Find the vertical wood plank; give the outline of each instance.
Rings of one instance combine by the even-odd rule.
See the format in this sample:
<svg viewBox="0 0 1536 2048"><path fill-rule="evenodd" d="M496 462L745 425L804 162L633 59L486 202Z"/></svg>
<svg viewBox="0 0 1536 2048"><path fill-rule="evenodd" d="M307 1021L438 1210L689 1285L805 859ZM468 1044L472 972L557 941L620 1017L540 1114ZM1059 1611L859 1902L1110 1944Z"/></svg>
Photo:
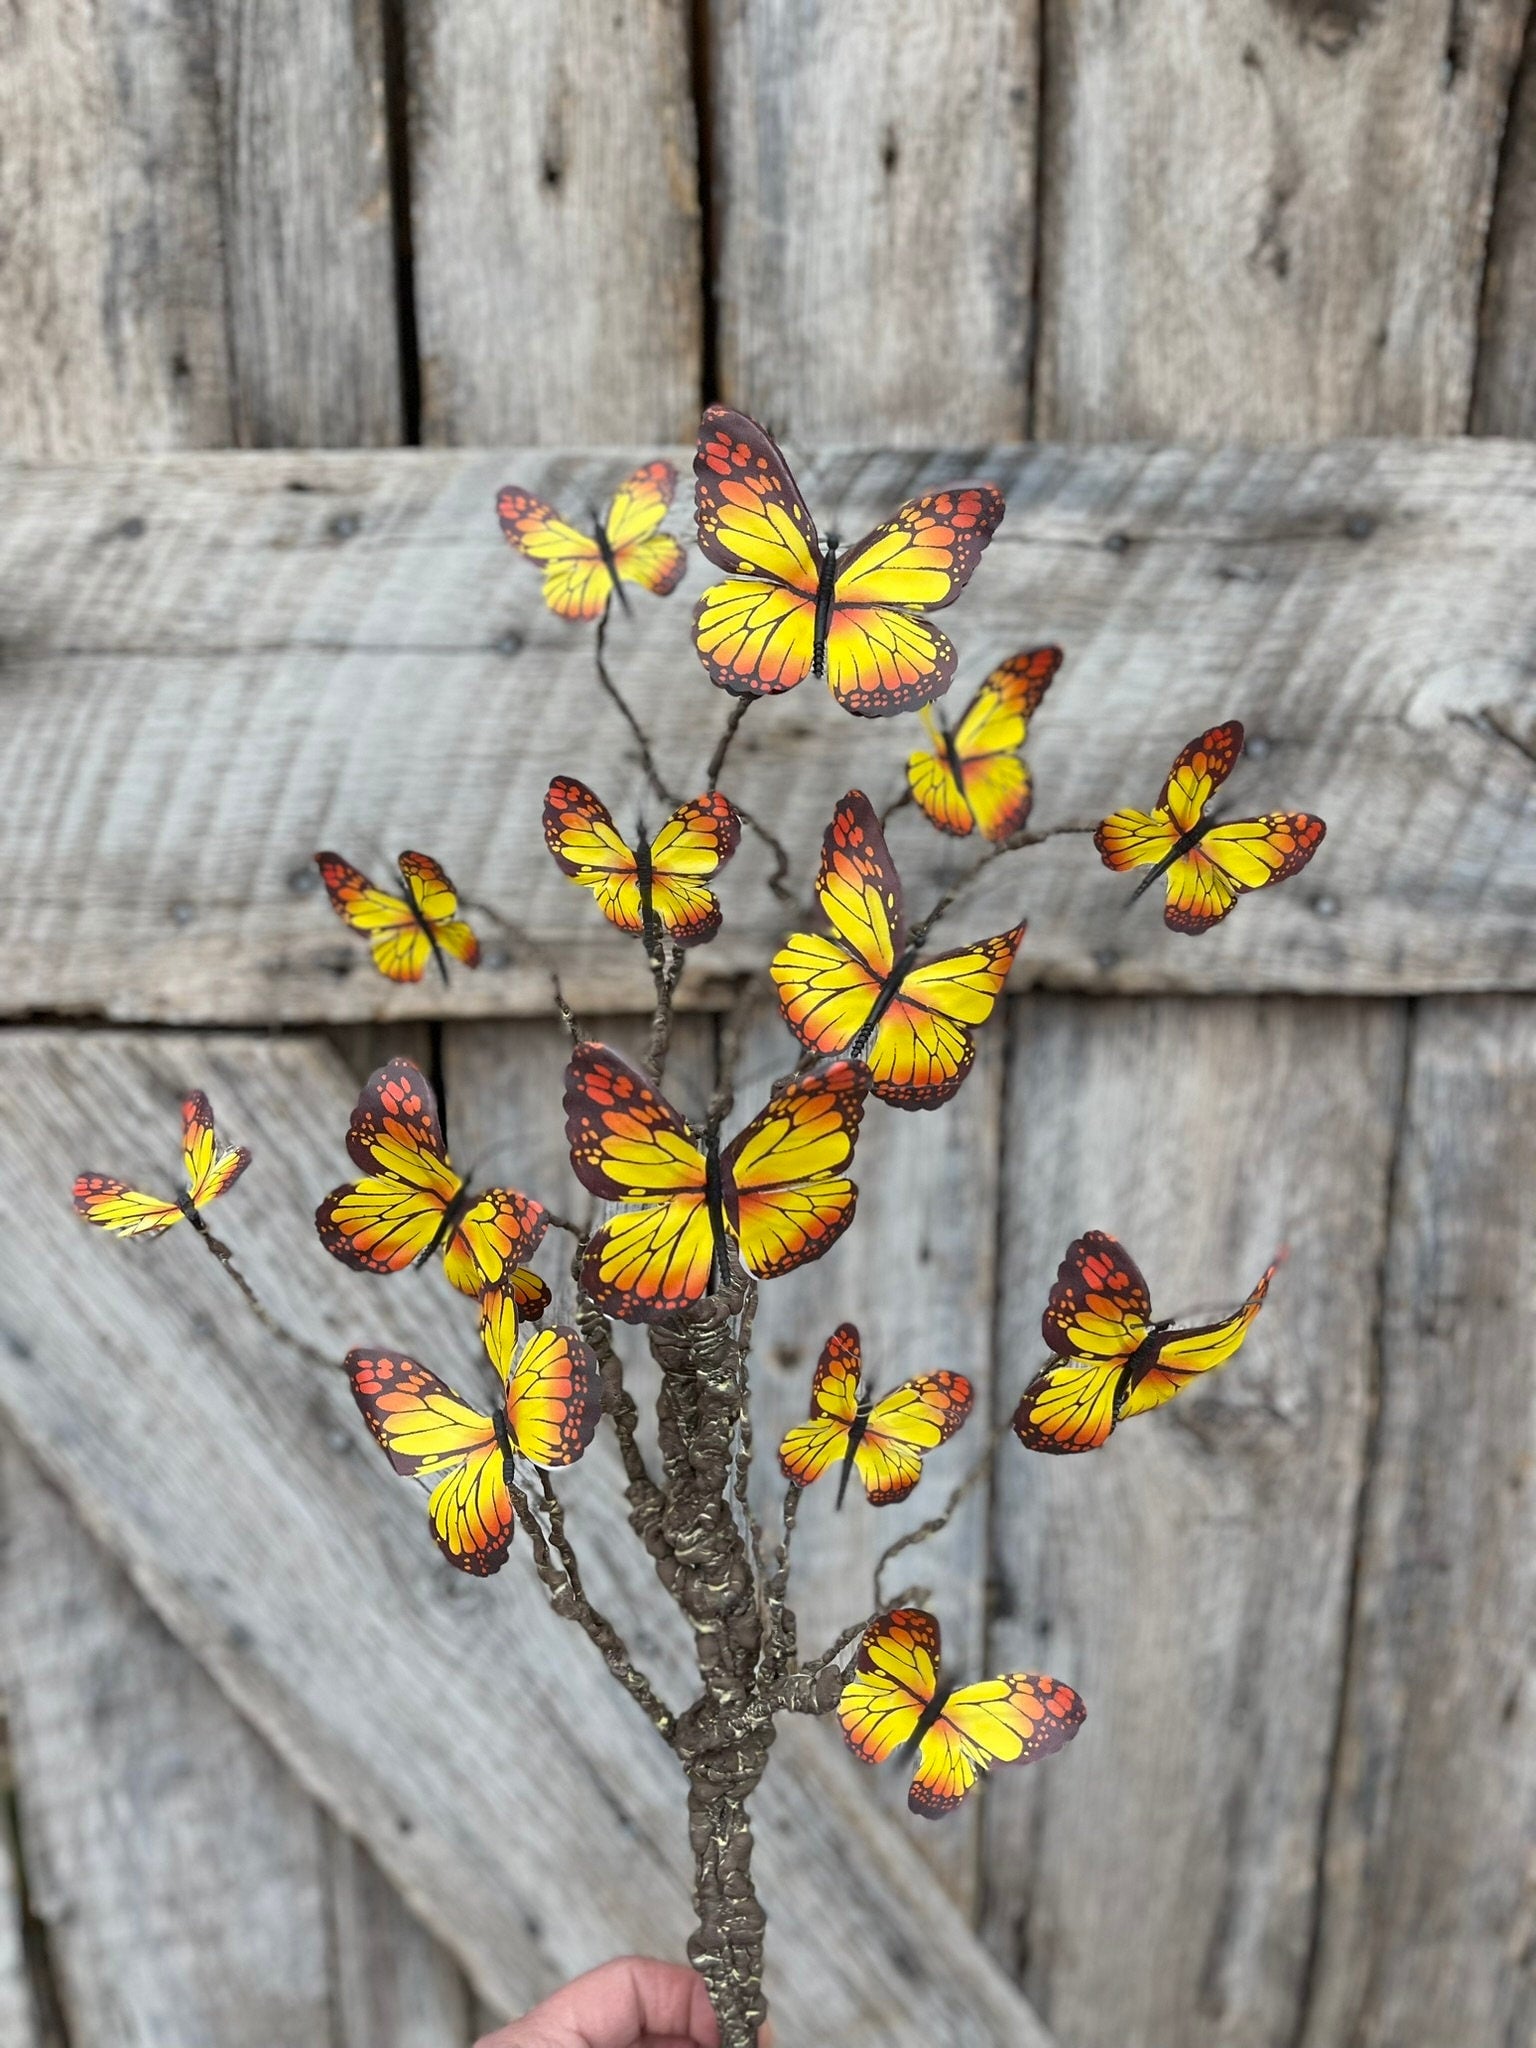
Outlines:
<svg viewBox="0 0 1536 2048"><path fill-rule="evenodd" d="M689 440L696 428L701 386L700 216L689 56L689 9L679 0L575 8L550 0L472 8L430 0L409 10L414 257L424 440L431 443Z"/></svg>
<svg viewBox="0 0 1536 2048"><path fill-rule="evenodd" d="M1490 229L1470 429L1476 433L1528 438L1536 433L1536 353L1530 345L1536 314L1536 40L1528 31L1519 71L1512 95Z"/></svg>
<svg viewBox="0 0 1536 2048"><path fill-rule="evenodd" d="M1529 0L1447 9L1443 0L1235 0L1177 1L1047 6L1040 341L1034 432L1045 439L1225 435L1273 439L1352 432L1430 435L1464 431L1471 394L1480 283L1500 142Z"/></svg>
<svg viewBox="0 0 1536 2048"><path fill-rule="evenodd" d="M13 1827L15 1800L11 1772L5 1702L0 1697L0 2040L20 2048L59 2048L57 2043L45 2041L32 1985L25 1938L25 1898L18 1844Z"/></svg>
<svg viewBox="0 0 1536 2048"><path fill-rule="evenodd" d="M151 2048L307 2048L461 2048L472 2027L468 1988L456 1965L410 1915L364 1853L326 1819L158 1621L18 1449L0 1453L5 1548L0 1553L0 1611L18 1804L37 1911L49 1930L50 1953L75 2048L109 2042ZM26 2041L0 2024L0 2039Z"/></svg>
<svg viewBox="0 0 1536 2048"><path fill-rule="evenodd" d="M0 322L8 368L0 387L0 447L34 456L82 456L238 444L388 442L399 438L399 382L377 0L214 0L192 7L164 0L17 0L0 26L0 210L8 225L0 253Z"/></svg>
<svg viewBox="0 0 1536 2048"><path fill-rule="evenodd" d="M1536 1314L1536 1004L1527 999L1459 998L1423 1004L1417 1020L1387 1271L1379 1420L1360 1561L1349 1682L1318 1910L1318 1966L1307 2048L1348 2040L1358 2048L1431 2048L1450 2040L1520 2043L1536 2038L1536 1476L1536 1392L1530 1336Z"/></svg>
<svg viewBox="0 0 1536 2048"><path fill-rule="evenodd" d="M1366 1450L1393 1137L1401 1090L1403 1018L1395 1006L1317 1001L1023 1002L1014 1039L1003 1224L1002 1351L1020 1388L1043 1354L1038 1318L1066 1242L1089 1227L1120 1235L1149 1276L1155 1313L1187 1315L1241 1298L1280 1242L1292 1253L1241 1356L1223 1373L1084 1456L1051 1458L1008 1445L998 1472L992 1558L999 1605L988 1667L1050 1670L1083 1690L1089 1722L1066 1758L1024 1773L998 1773L986 1796L987 1936L1062 2040L1196 2047L1289 2041L1300 2017L1322 1817L1339 1709L1356 1515Z"/></svg>
<svg viewBox="0 0 1536 2048"><path fill-rule="evenodd" d="M959 440L1018 439L1024 433L1033 251L1035 126L1038 100L1036 0L959 0L947 7L897 0L710 0L711 189L718 254L716 286L721 394L783 432L805 439Z"/></svg>

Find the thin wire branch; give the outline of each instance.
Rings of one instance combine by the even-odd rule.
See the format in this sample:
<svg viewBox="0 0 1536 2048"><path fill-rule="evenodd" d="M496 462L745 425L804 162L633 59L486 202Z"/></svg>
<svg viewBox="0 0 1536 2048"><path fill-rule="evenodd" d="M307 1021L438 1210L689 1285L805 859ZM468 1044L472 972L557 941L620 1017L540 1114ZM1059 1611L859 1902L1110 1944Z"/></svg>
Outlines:
<svg viewBox="0 0 1536 2048"><path fill-rule="evenodd" d="M297 1334L267 1308L235 1261L229 1246L199 1221L198 1236L241 1294L262 1325L268 1332L311 1363L327 1370L338 1370L338 1362Z"/></svg>
<svg viewBox="0 0 1536 2048"><path fill-rule="evenodd" d="M599 1362L602 1408L613 1424L628 1484L627 1491L632 1513L645 1524L642 1534L649 1543L651 1531L658 1532L666 1496L651 1474L637 1436L639 1411L624 1383L623 1366L612 1339L612 1331L606 1316L583 1294L578 1299L577 1322L583 1336ZM579 1289L585 1240L580 1242L573 1256L572 1272Z"/></svg>
<svg viewBox="0 0 1536 2048"><path fill-rule="evenodd" d="M597 623L595 642L595 666L600 685L623 717L636 743L642 768L651 787L659 799L670 808L675 808L682 801L661 778L649 737L626 699L613 681L605 662L605 645L610 607L606 605Z"/></svg>
<svg viewBox="0 0 1536 2048"><path fill-rule="evenodd" d="M666 1741L672 1742L676 1720L637 1665L619 1632L587 1596L575 1551L567 1532L565 1512L547 1472L538 1467L543 1504L548 1520L550 1542L559 1561L559 1575L539 1567L556 1611L577 1621L603 1656L609 1669L636 1701ZM556 1588L552 1577L563 1574L563 1587ZM524 1526L538 1526L530 1512Z"/></svg>
<svg viewBox="0 0 1536 2048"><path fill-rule="evenodd" d="M1010 1408L1005 1420L995 1425L970 1469L955 1487L942 1511L929 1520L894 1540L880 1556L874 1568L872 1591L874 1606L878 1612L889 1611L882 1592L882 1580L886 1567L898 1554L935 1536L945 1529L965 1499L990 1469L997 1450L1006 1437L1011 1427L1013 1412Z"/></svg>
<svg viewBox="0 0 1536 2048"><path fill-rule="evenodd" d="M940 897L924 918L909 931L908 944L914 951L923 945L934 927L948 912L959 898L993 862L1009 853L1040 844L1059 837L1093 833L1097 828L1096 824L1062 826L1038 833L1021 832L992 845L961 874Z"/></svg>
<svg viewBox="0 0 1536 2048"><path fill-rule="evenodd" d="M574 1047L582 1043L585 1035L578 1019L565 997L558 972L551 969L550 978L553 1001L558 1015Z"/></svg>
<svg viewBox="0 0 1536 2048"><path fill-rule="evenodd" d="M876 1612L849 1625L818 1657L788 1672L776 1688L775 1706L780 1710L824 1716L834 1710L842 1688L843 1674L838 1661L878 1616ZM895 1607L915 1603L921 1596L921 1588L909 1587L890 1604Z"/></svg>
<svg viewBox="0 0 1536 2048"><path fill-rule="evenodd" d="M707 1125L716 1134L735 1105L735 1076L740 1060L751 1010L759 992L756 976L748 975L740 980L717 1039L714 1084L707 1111ZM755 1314L755 1289L749 1301L748 1315Z"/></svg>
<svg viewBox="0 0 1536 2048"><path fill-rule="evenodd" d="M895 814L911 805L914 801L910 788L904 788L885 808L880 814L880 822L883 827Z"/></svg>
<svg viewBox="0 0 1536 2048"><path fill-rule="evenodd" d="M591 1234L591 1225L583 1225L559 1212L554 1211L546 1207L544 1213L546 1224L571 1236L583 1248Z"/></svg>
<svg viewBox="0 0 1536 2048"><path fill-rule="evenodd" d="M748 694L737 697L728 716L725 726L706 767L706 792L713 792L716 788L726 759L738 730L756 699Z"/></svg>
<svg viewBox="0 0 1536 2048"><path fill-rule="evenodd" d="M670 1049L674 1017L674 999L687 957L681 947L673 947L672 962L668 963L665 939L660 923L653 916L647 919L646 949L654 990L654 1004L644 1064L647 1075L653 1086L660 1086Z"/></svg>
<svg viewBox="0 0 1536 2048"><path fill-rule="evenodd" d="M744 825L755 834L773 856L774 865L767 878L767 887L780 901L792 905L796 899L788 880L790 861L788 853L781 841L753 814L732 798L732 803Z"/></svg>

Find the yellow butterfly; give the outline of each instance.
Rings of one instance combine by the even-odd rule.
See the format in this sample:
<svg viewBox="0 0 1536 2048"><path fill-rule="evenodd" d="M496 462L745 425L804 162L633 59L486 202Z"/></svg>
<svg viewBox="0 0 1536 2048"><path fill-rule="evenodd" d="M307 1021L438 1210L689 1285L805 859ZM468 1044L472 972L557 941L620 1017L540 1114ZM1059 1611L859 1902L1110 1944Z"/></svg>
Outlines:
<svg viewBox="0 0 1536 2048"><path fill-rule="evenodd" d="M638 833L635 850L622 839L608 810L589 788L573 778L558 776L549 784L544 811L545 839L558 865L574 881L590 889L603 915L621 930L645 937L652 918L672 943L686 948L712 940L721 925L720 905L707 883L731 857L739 841L740 819L730 803L715 790L683 804L666 819L653 841Z"/></svg>
<svg viewBox="0 0 1536 2048"><path fill-rule="evenodd" d="M406 893L404 899L374 886L365 874L333 852L323 851L314 855L333 909L350 927L369 936L374 964L382 975L397 982L419 982L433 958L446 985L447 973L443 955L447 953L469 969L479 966L480 945L469 924L459 917L456 891L439 862L417 851L403 851L396 861Z"/></svg>
<svg viewBox="0 0 1536 2048"><path fill-rule="evenodd" d="M970 1380L948 1369L910 1379L878 1401L861 1393L862 1360L858 1330L847 1322L834 1331L822 1351L812 1383L811 1419L785 1433L778 1456L783 1476L802 1487L812 1484L836 1463L841 1465L836 1505L841 1506L852 1473L856 1469L873 1507L902 1501L919 1482L924 1455L958 1431L970 1413L974 1394Z"/></svg>
<svg viewBox="0 0 1536 2048"><path fill-rule="evenodd" d="M621 484L604 518L594 518L594 531L589 535L563 521L545 501L511 484L498 493L497 509L504 536L515 549L544 568L543 597L550 610L565 619L584 620L599 618L614 595L628 608L622 583L628 581L663 597L680 581L687 563L681 544L671 535L657 531L672 502L677 480L674 465L658 459L639 468Z"/></svg>
<svg viewBox="0 0 1536 2048"><path fill-rule="evenodd" d="M73 1206L84 1219L121 1236L153 1238L183 1219L204 1230L200 1211L231 1187L251 1162L248 1148L218 1148L211 1108L206 1094L194 1090L181 1103L186 1190L171 1201L132 1189L119 1179L93 1172L79 1174L73 1186Z"/></svg>
<svg viewBox="0 0 1536 2048"><path fill-rule="evenodd" d="M929 705L920 714L934 746L911 753L906 768L912 797L937 829L961 838L976 831L993 843L1004 843L1025 826L1032 804L1031 777L1019 751L1026 739L1027 725L1062 663L1061 649L1047 646L1018 653L989 673L957 727L951 731Z"/></svg>

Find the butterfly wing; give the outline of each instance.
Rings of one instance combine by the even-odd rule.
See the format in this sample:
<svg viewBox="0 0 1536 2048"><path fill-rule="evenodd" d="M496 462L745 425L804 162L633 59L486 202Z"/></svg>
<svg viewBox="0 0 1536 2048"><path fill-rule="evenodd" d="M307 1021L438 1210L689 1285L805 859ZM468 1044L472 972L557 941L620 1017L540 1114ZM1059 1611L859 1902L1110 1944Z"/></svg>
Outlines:
<svg viewBox="0 0 1536 2048"><path fill-rule="evenodd" d="M865 1628L855 1665L840 1694L837 1713L847 1744L861 1761L876 1765L897 1753L914 1739L923 1714L936 1695L940 1660L940 1632L936 1617L920 1609L898 1609L876 1618Z"/></svg>
<svg viewBox="0 0 1536 2048"><path fill-rule="evenodd" d="M595 619L602 613L613 593L614 582L595 539L563 521L544 500L511 484L498 492L497 509L502 531L511 546L544 568L543 595L546 605L555 615L574 620Z"/></svg>
<svg viewBox="0 0 1536 2048"><path fill-rule="evenodd" d="M686 560L682 546L674 537L657 531L673 501L678 476L673 464L659 459L637 469L619 486L603 525L619 576L659 596L668 595L684 575Z"/></svg>
<svg viewBox="0 0 1536 2048"><path fill-rule="evenodd" d="M89 1222L124 1237L156 1237L184 1218L179 1205L132 1188L119 1179L90 1171L76 1176L71 1197L76 1213Z"/></svg>
<svg viewBox="0 0 1536 2048"><path fill-rule="evenodd" d="M833 928L833 937L794 932L769 966L786 1022L807 1049L820 1054L847 1051L867 1023L904 941L900 882L876 813L864 793L849 791L839 803L825 835L816 886L817 902Z"/></svg>
<svg viewBox="0 0 1536 2048"><path fill-rule="evenodd" d="M1023 923L1009 931L955 950L913 967L903 978L860 1052L871 1072L873 1092L892 1106L913 1110L937 1108L954 1096L975 1058L974 1029L987 1020L1006 981L1026 930Z"/></svg>
<svg viewBox="0 0 1536 2048"><path fill-rule="evenodd" d="M1053 1352L1091 1363L1103 1360L1122 1362L1134 1353L1148 1333L1151 1310L1149 1291L1141 1272L1119 1241L1103 1231L1092 1231L1072 1242L1063 1258L1042 1319L1042 1336Z"/></svg>
<svg viewBox="0 0 1536 2048"><path fill-rule="evenodd" d="M967 837L975 830L975 822L970 805L955 772L942 736L934 727L935 745L917 750L907 757L908 792L936 828L952 836Z"/></svg>
<svg viewBox="0 0 1536 2048"><path fill-rule="evenodd" d="M1121 1418L1162 1406L1193 1378L1225 1364L1241 1346L1266 1297L1272 1279L1281 1261L1271 1263L1243 1304L1226 1319L1207 1325L1170 1332L1160 1345L1155 1364L1132 1385L1122 1404Z"/></svg>
<svg viewBox="0 0 1536 2048"><path fill-rule="evenodd" d="M347 1138L348 1153L365 1174L360 1181L335 1188L316 1209L317 1230L328 1252L355 1269L379 1273L401 1270L428 1251L437 1238L449 1203L457 1196L463 1183L449 1165L432 1089L414 1062L395 1058L376 1071L362 1091L353 1112Z"/></svg>
<svg viewBox="0 0 1536 2048"><path fill-rule="evenodd" d="M739 695L778 694L795 686L813 671L816 601L822 558L814 525L783 454L762 427L729 407L711 406L702 417L694 464L696 519L700 549L711 563L731 573L704 593L694 612L694 645L713 682Z"/></svg>
<svg viewBox="0 0 1536 2048"><path fill-rule="evenodd" d="M923 1737L909 1796L909 1809L925 1817L940 1817L958 1806L982 1773L996 1764L1026 1764L1061 1748L1075 1735L1085 1718L1085 1706L1074 1690L1048 1677L1016 1672L955 1690L947 1699L940 1715Z"/></svg>
<svg viewBox="0 0 1536 2048"><path fill-rule="evenodd" d="M824 1254L852 1222L858 1194L847 1174L869 1084L868 1072L859 1062L839 1059L820 1063L787 1081L723 1153L720 1164L725 1213L745 1265L760 1278L776 1277Z"/></svg>
<svg viewBox="0 0 1536 2048"><path fill-rule="evenodd" d="M890 1505L908 1496L920 1477L922 1456L953 1435L970 1415L974 1390L966 1376L947 1370L911 1378L875 1404L853 1458L872 1506Z"/></svg>
<svg viewBox="0 0 1536 2048"><path fill-rule="evenodd" d="M626 1320L653 1320L702 1297L707 1291L716 1248L706 1198L706 1161L683 1120L628 1062L605 1047L589 1042L577 1047L567 1067L564 1101L567 1138L576 1175L591 1194L628 1205L590 1238L582 1262L582 1289L605 1311Z"/></svg>
<svg viewBox="0 0 1536 2048"><path fill-rule="evenodd" d="M459 1399L436 1375L410 1358L355 1349L344 1360L355 1401L395 1471L407 1476L436 1478L429 1502L429 1518L439 1547L455 1566L476 1576L490 1576L504 1563L512 1539L513 1513L501 1451L492 1421Z"/></svg>
<svg viewBox="0 0 1536 2048"><path fill-rule="evenodd" d="M503 1277L502 1284L511 1292L519 1320L527 1322L538 1322L549 1308L552 1298L550 1286L531 1268L520 1267Z"/></svg>
<svg viewBox="0 0 1536 2048"><path fill-rule="evenodd" d="M1173 851L1179 840L1179 832L1166 812L1148 813L1133 809L1123 809L1102 820L1093 833L1094 843L1105 866L1116 872L1122 872L1136 866L1153 865L1166 859Z"/></svg>
<svg viewBox="0 0 1536 2048"><path fill-rule="evenodd" d="M398 856L398 866L416 911L430 929L431 936L442 950L468 968L477 967L481 958L478 940L467 922L458 915L458 899L450 881L440 864L425 853L407 850Z"/></svg>
<svg viewBox="0 0 1536 2048"><path fill-rule="evenodd" d="M1173 929L1194 934L1208 929L1226 915L1241 893L1285 880L1305 867L1326 833L1325 821L1306 813L1282 812L1218 825L1209 830L1187 856L1175 863L1168 873L1165 922Z"/></svg>
<svg viewBox="0 0 1536 2048"><path fill-rule="evenodd" d="M229 1189L249 1165L252 1155L247 1147L219 1149L209 1099L202 1091L194 1091L185 1098L181 1106L183 1126L183 1158L188 1195L194 1207L201 1209Z"/></svg>
<svg viewBox="0 0 1536 2048"><path fill-rule="evenodd" d="M515 1190L495 1188L486 1191L468 1208L449 1235L444 1246L444 1267L450 1283L460 1292L476 1298L487 1285L499 1283L508 1272L517 1270L542 1240L548 1223L541 1203Z"/></svg>
<svg viewBox="0 0 1536 2048"><path fill-rule="evenodd" d="M1012 1427L1026 1448L1041 1452L1067 1454L1099 1448L1115 1427L1117 1400L1128 1371L1122 1359L1096 1363L1055 1359L1035 1376L1023 1395L1012 1418Z"/></svg>
<svg viewBox="0 0 1536 2048"><path fill-rule="evenodd" d="M1210 729L1188 744L1175 760L1159 798L1157 809L1167 812L1180 835L1193 829L1199 822L1212 794L1225 781L1243 752L1244 728L1240 721L1232 720Z"/></svg>
<svg viewBox="0 0 1536 2048"><path fill-rule="evenodd" d="M314 855L333 909L351 928L368 935L375 967L387 978L401 982L421 981L431 957L431 942L407 901L374 886L363 873L334 852L323 851Z"/></svg>
<svg viewBox="0 0 1536 2048"><path fill-rule="evenodd" d="M967 483L935 491L908 503L849 550L838 566L825 657L827 682L837 700L858 716L885 716L913 709L943 694L952 679L957 656L949 640L920 615L952 603L964 587L1005 510L1001 494L990 484Z"/></svg>
<svg viewBox="0 0 1536 2048"><path fill-rule="evenodd" d="M845 1456L853 1422L857 1414L862 1365L857 1327L845 1322L835 1330L824 1345L812 1380L810 1420L787 1431L779 1450L780 1467L785 1478L803 1487L811 1484Z"/></svg>
<svg viewBox="0 0 1536 2048"><path fill-rule="evenodd" d="M1003 843L1025 827L1033 800L1030 774L1018 751L1025 742L1028 722L1057 673L1063 657L1060 648L1049 646L1022 651L990 672L955 732L955 749L961 764L965 805L982 835L993 843Z"/></svg>
<svg viewBox="0 0 1536 2048"><path fill-rule="evenodd" d="M689 947L714 938L722 918L717 898L705 884L732 857L740 838L740 819L733 806L716 790L682 804L668 817L650 847L652 908L664 931L678 946Z"/></svg>
<svg viewBox="0 0 1536 2048"><path fill-rule="evenodd" d="M620 929L636 935L644 934L644 916L635 855L618 832L610 812L588 787L571 777L555 776L545 796L544 821L546 843L560 868L577 883L591 890L602 914Z"/></svg>
<svg viewBox="0 0 1536 2048"><path fill-rule="evenodd" d="M532 1463L545 1468L565 1467L577 1461L593 1438L602 1412L595 1357L576 1331L558 1326L533 1335L516 1359L507 1382L506 1417L509 1435L518 1452Z"/></svg>

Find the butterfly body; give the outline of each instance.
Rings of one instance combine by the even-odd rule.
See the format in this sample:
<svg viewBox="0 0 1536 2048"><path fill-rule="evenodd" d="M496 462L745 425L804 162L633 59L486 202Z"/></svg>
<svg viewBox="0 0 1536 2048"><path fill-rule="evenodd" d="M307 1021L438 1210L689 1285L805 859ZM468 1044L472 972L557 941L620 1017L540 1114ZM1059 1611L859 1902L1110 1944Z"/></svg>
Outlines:
<svg viewBox="0 0 1536 2048"><path fill-rule="evenodd" d="M703 415L695 460L697 526L701 551L727 578L706 591L694 613L695 648L715 684L737 695L773 695L792 689L809 675L822 676L843 708L862 716L885 716L913 708L943 693L953 676L956 650L925 616L957 598L1005 511L995 486L977 482L943 487L913 501L844 551L833 533L823 543L782 453L760 425L728 407L712 406Z"/></svg>
<svg viewBox="0 0 1536 2048"><path fill-rule="evenodd" d="M937 1108L957 1091L975 1056L974 1031L989 1017L1024 936L1024 925L928 959L909 939L903 914L901 885L877 816L864 793L850 790L840 802L825 836L815 893L830 932L794 932L769 964L785 1021L812 1055L845 1054L868 1065L875 1094L892 1106L909 1109Z"/></svg>
<svg viewBox="0 0 1536 2048"><path fill-rule="evenodd" d="M1286 880L1307 865L1327 831L1323 819L1302 812L1276 812L1249 819L1219 819L1208 811L1210 797L1231 772L1244 748L1244 727L1234 719L1195 738L1177 756L1151 813L1124 809L1101 821L1093 837L1104 864L1116 872L1143 865L1152 868L1135 892L1136 897L1160 877L1166 880L1165 924L1189 935L1206 932L1228 915L1241 894Z"/></svg>
<svg viewBox="0 0 1536 2048"><path fill-rule="evenodd" d="M1062 653L1056 646L1023 649L990 672L956 725L940 717L931 705L920 713L933 743L907 757L908 792L932 825L946 834L963 838L978 832L994 844L1004 844L1025 826L1032 806L1032 781L1022 753L1030 721L1061 665Z"/></svg>
<svg viewBox="0 0 1536 2048"><path fill-rule="evenodd" d="M857 1467L857 1454L868 1431L870 1417L874 1404L872 1389L868 1394L862 1395L853 1421L849 1427L847 1448L842 1461L835 1505L840 1510L844 1502L850 1481Z"/></svg>
<svg viewBox="0 0 1536 2048"><path fill-rule="evenodd" d="M208 1228L200 1211L232 1186L249 1165L252 1155L247 1147L219 1149L209 1097L201 1091L192 1091L181 1104L185 1185L171 1200L134 1189L115 1177L87 1171L76 1176L72 1193L73 1207L84 1220L124 1237L155 1238L183 1219L205 1236Z"/></svg>
<svg viewBox="0 0 1536 2048"><path fill-rule="evenodd" d="M1152 1321L1146 1280L1117 1239L1096 1230L1073 1242L1062 1261L1042 1321L1042 1333L1053 1357L1029 1384L1013 1417L1013 1429L1027 1448L1060 1455L1099 1448L1121 1421L1167 1403L1193 1378L1226 1363L1240 1347L1265 1298L1280 1261L1273 1261L1240 1308L1216 1323L1181 1329L1170 1319Z"/></svg>

